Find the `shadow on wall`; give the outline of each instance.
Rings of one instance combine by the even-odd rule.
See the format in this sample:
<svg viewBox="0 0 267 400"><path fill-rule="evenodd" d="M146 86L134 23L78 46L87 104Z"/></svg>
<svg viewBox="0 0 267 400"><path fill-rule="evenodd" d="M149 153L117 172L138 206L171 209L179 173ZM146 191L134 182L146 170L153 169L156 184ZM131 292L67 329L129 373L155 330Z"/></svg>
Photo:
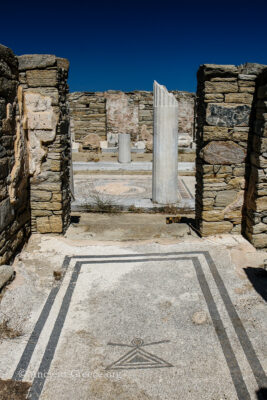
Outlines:
<svg viewBox="0 0 267 400"><path fill-rule="evenodd" d="M260 389L256 392L257 398L259 400L267 400L267 390L266 388L262 388Z"/></svg>
<svg viewBox="0 0 267 400"><path fill-rule="evenodd" d="M244 270L249 280L259 295L267 302L267 272L265 269L261 268L257 268L247 267L248 268L244 268Z"/></svg>

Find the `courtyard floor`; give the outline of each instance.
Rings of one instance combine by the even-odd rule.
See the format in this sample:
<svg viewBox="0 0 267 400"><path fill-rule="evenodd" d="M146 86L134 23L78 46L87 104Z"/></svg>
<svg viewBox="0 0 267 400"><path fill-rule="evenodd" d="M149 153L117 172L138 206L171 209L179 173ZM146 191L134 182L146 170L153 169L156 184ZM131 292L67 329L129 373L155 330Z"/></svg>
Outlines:
<svg viewBox="0 0 267 400"><path fill-rule="evenodd" d="M131 210L135 208L147 211L161 209L163 205L152 203L152 165L151 161L135 161L128 164L121 164L113 160L114 161L86 162L73 162L73 169L74 193L75 200L72 204L72 211L87 211L93 209L98 209L106 205L117 207L123 210ZM178 183L177 202L175 205L182 212L194 212L195 204L194 195L195 197L195 166L193 162L180 162L178 165Z"/></svg>
<svg viewBox="0 0 267 400"><path fill-rule="evenodd" d="M262 265L267 253L257 251L240 236L223 235L201 239L185 224L166 225L163 215L129 214L112 215L82 214L71 226L64 237L52 235L33 235L25 249L15 260L16 278L5 290L0 306L1 315L9 315L9 326L19 333L16 338L0 338L0 372L3 379L31 382L30 398L36 400L138 400L235 400L264 399L267 387L267 345L266 272Z"/></svg>

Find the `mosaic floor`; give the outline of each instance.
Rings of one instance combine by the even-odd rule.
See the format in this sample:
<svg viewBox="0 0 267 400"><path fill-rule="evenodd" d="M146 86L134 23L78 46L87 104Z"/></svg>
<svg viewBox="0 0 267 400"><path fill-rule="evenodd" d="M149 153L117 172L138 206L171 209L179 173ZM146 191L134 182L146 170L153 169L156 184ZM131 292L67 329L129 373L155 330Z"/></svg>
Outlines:
<svg viewBox="0 0 267 400"><path fill-rule="evenodd" d="M7 364L3 355L10 347L9 343L0 344L0 371L5 378L31 382L30 399L35 400L87 400L175 400L180 399L197 400L201 399L254 400L262 398L256 394L267 388L266 372L267 368L266 302L248 286L249 280L236 271L227 247L209 243L196 238L187 243L164 245L153 243L104 246L91 246L73 243L52 237L41 240L35 252L21 255L21 262L27 262L30 271L29 259L40 260L46 255L48 265L57 264L62 259L62 280L52 286L45 296L33 302L37 308L33 314L31 330L14 344ZM35 276L35 286L39 283Z"/></svg>
<svg viewBox="0 0 267 400"><path fill-rule="evenodd" d="M158 207L151 202L152 192L152 182L151 175L82 175L74 174L74 189L75 201L72 206L73 210L78 210L86 205L93 205L99 197L103 201L110 201L112 204L127 208L131 206L142 207L148 209ZM192 209L194 209L194 192L195 178L191 176L183 176L178 178L178 201L177 206Z"/></svg>

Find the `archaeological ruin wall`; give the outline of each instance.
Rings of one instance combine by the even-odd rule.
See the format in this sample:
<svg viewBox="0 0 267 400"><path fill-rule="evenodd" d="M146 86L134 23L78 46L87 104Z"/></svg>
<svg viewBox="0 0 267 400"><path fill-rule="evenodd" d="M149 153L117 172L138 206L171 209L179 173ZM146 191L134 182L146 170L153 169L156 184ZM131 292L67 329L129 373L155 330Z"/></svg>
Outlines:
<svg viewBox="0 0 267 400"><path fill-rule="evenodd" d="M267 68L259 76L256 82L255 100L252 112L253 120L249 137L249 155L249 162L247 166L247 180L244 207L243 213L244 217L243 226L243 233L251 242L257 248L267 248Z"/></svg>
<svg viewBox="0 0 267 400"><path fill-rule="evenodd" d="M29 188L29 169L27 155L27 143L26 136L23 126L22 111L23 107L22 95L21 90L18 90L18 62L12 51L4 46L0 45L0 265L9 262L15 253L26 241L30 233L30 213Z"/></svg>
<svg viewBox="0 0 267 400"><path fill-rule="evenodd" d="M247 169L250 164L250 154L248 156L249 140L255 117L253 111L256 96L255 87L257 77L265 67L258 64L247 64L237 67L233 65L207 65L201 66L198 72L197 105L197 126L196 137L197 141L196 168L196 220L197 226L202 236L223 233L241 233L244 222L245 192L247 185Z"/></svg>
<svg viewBox="0 0 267 400"><path fill-rule="evenodd" d="M116 135L119 133L130 133L132 142L144 141L147 152L152 152L153 132L153 92L144 91L124 92L110 90L106 92L80 92L70 93L68 98L70 110L72 135L73 140L82 144L87 135L98 135L95 137L91 136L93 145L92 149L98 148L93 146L97 141L98 147L100 141L107 141L112 145L116 144ZM193 140L194 136L195 95L192 93L177 91L171 91L175 96L178 102L179 110L178 124L179 140L180 147L189 147Z"/></svg>
<svg viewBox="0 0 267 400"><path fill-rule="evenodd" d="M68 60L51 55L24 55L18 57L19 65L19 75L20 87L23 92L24 104L24 128L27 132L29 155L31 226L32 232L47 233L61 233L65 231L69 223L70 213L70 189L69 191L71 157L70 152L70 139L68 110L66 102L68 87L67 83L69 64Z"/></svg>

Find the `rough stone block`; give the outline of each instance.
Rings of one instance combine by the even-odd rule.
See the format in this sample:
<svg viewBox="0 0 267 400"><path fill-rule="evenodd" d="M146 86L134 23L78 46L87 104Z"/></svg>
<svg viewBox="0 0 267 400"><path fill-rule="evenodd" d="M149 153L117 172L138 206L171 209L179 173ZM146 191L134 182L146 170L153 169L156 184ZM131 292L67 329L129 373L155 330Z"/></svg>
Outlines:
<svg viewBox="0 0 267 400"><path fill-rule="evenodd" d="M227 127L209 126L204 126L203 129L203 141L221 140L226 139L226 140L230 139L231 135L231 133Z"/></svg>
<svg viewBox="0 0 267 400"><path fill-rule="evenodd" d="M56 63L56 59L55 55L41 54L25 54L27 55L18 56L19 70L20 71L30 70L35 69L45 69L45 68L54 66Z"/></svg>
<svg viewBox="0 0 267 400"><path fill-rule="evenodd" d="M251 237L251 241L253 245L257 248L266 248L267 246L267 233L262 233L260 234L256 234Z"/></svg>
<svg viewBox="0 0 267 400"><path fill-rule="evenodd" d="M215 206L218 207L225 207L234 202L237 196L237 191L233 190L226 190L224 191L218 192L218 193L215 199Z"/></svg>
<svg viewBox="0 0 267 400"><path fill-rule="evenodd" d="M245 150L241 147L235 143L231 141L212 141L205 146L201 151L200 155L204 161L210 164L222 164L226 165L237 164L244 162L246 154Z"/></svg>
<svg viewBox="0 0 267 400"><path fill-rule="evenodd" d="M50 233L51 231L50 223L49 221L49 217L40 217L36 218L36 227L38 232L41 233Z"/></svg>
<svg viewBox="0 0 267 400"><path fill-rule="evenodd" d="M53 87L57 86L58 82L57 75L57 70L51 69L53 70L28 70L26 73L27 81L29 86L34 87L47 87L51 86Z"/></svg>
<svg viewBox="0 0 267 400"><path fill-rule="evenodd" d="M31 201L50 201L52 197L52 193L50 192L38 190L31 190Z"/></svg>
<svg viewBox="0 0 267 400"><path fill-rule="evenodd" d="M62 208L62 204L59 202L32 202L31 204L31 208L34 210L61 210Z"/></svg>
<svg viewBox="0 0 267 400"><path fill-rule="evenodd" d="M219 210L214 210L210 211L205 211L202 213L202 217L204 221L222 221L224 219L224 215L223 211Z"/></svg>
<svg viewBox="0 0 267 400"><path fill-rule="evenodd" d="M253 100L253 95L246 93L230 93L225 95L225 102L228 103L238 103L247 104L251 104Z"/></svg>
<svg viewBox="0 0 267 400"><path fill-rule="evenodd" d="M235 126L248 126L249 122L251 107L247 105L234 105L227 103L209 103L207 109L207 115L206 120L209 125L222 126L234 127Z"/></svg>
<svg viewBox="0 0 267 400"><path fill-rule="evenodd" d="M233 224L232 223L228 221L214 222L207 222L203 221L202 223L201 232L202 236L216 235L219 234L226 233L230 233L233 228Z"/></svg>
<svg viewBox="0 0 267 400"><path fill-rule="evenodd" d="M11 205L9 198L7 198L0 203L0 231L1 231L11 222L14 217L14 210L12 206Z"/></svg>
<svg viewBox="0 0 267 400"><path fill-rule="evenodd" d="M56 233L61 233L63 229L62 216L58 216L54 215L49 217L49 221L51 232Z"/></svg>
<svg viewBox="0 0 267 400"><path fill-rule="evenodd" d="M267 196L262 196L264 197L260 197L256 199L256 208L257 212L260 212L267 211Z"/></svg>
<svg viewBox="0 0 267 400"><path fill-rule="evenodd" d="M56 59L58 68L61 68L66 70L67 72L69 69L69 63L68 59L64 58L57 57Z"/></svg>
<svg viewBox="0 0 267 400"><path fill-rule="evenodd" d="M224 95L219 93L215 93L217 94L205 94L205 96L204 101L207 102L215 103L218 102L223 102L224 100Z"/></svg>
<svg viewBox="0 0 267 400"><path fill-rule="evenodd" d="M54 88L46 87L42 87L38 88L30 88L25 90L25 92L36 93L40 94L44 96L50 97L51 101L51 105L58 105L59 101L59 94L58 89Z"/></svg>
<svg viewBox="0 0 267 400"><path fill-rule="evenodd" d="M15 80L11 80L5 77L1 76L0 77L0 96L3 97L8 101L13 103L14 99L16 96L17 85L17 81Z"/></svg>
<svg viewBox="0 0 267 400"><path fill-rule="evenodd" d="M205 93L231 93L238 92L238 87L237 82L211 82L207 81L206 83L205 81Z"/></svg>

